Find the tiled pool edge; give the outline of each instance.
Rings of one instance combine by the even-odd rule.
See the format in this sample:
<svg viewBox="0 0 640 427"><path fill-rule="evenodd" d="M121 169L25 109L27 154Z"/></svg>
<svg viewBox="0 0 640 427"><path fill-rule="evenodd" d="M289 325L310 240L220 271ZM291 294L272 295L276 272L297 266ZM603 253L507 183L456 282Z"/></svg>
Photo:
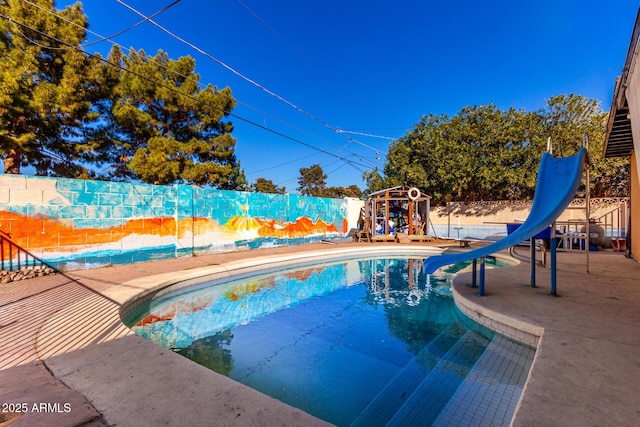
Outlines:
<svg viewBox="0 0 640 427"><path fill-rule="evenodd" d="M324 261L337 261L365 256L428 256L441 253L442 249L435 247L403 247L382 245L367 247L343 248L336 250L314 251L291 254L273 255L246 259L208 267L204 267L172 273L166 273L138 278L105 290L104 295L121 304L119 314L121 319L132 310L153 295L160 294L167 288L178 289L182 287L190 286L206 280L223 280L236 277L248 276L269 270L269 268L291 268Z"/></svg>
<svg viewBox="0 0 640 427"><path fill-rule="evenodd" d="M536 351L523 388L517 403L509 425L513 425L522 404L522 398L527 391L533 368L538 356L538 349L541 343L544 332L544 328L514 318L484 307L468 298L459 291L458 287L467 285L462 282L468 280L468 274L458 274L452 279L451 289L455 305L459 311L473 321L502 335L518 343L529 347ZM514 259L497 255L496 258L513 263Z"/></svg>
<svg viewBox="0 0 640 427"><path fill-rule="evenodd" d="M283 267L287 268L316 262L336 260L365 256L423 256L436 254L440 249L434 248L423 248L391 247L379 245L368 248L352 248L342 249L330 248L326 250L284 255L273 255L241 260L188 270L182 270L170 273L158 274L125 282L107 289L102 294L123 305L119 309L114 305L113 314L124 311L143 301L153 293L161 292L165 288L177 282L181 283L185 286L202 281L203 277L213 274L222 279L240 274L247 275L273 267ZM471 319L477 322L477 316L470 315L460 307L462 312ZM174 354L165 354L162 358L173 358ZM137 341L137 337L129 335L128 340ZM296 414L298 410L291 408L291 413ZM140 352L139 357L142 361L144 356ZM247 402L255 399L247 397ZM281 416L289 416L288 411ZM124 326L118 317L120 325ZM244 389L238 386L234 389ZM126 348L122 342L121 347ZM253 397L256 393L250 393ZM109 415L108 411L105 416Z"/></svg>
<svg viewBox="0 0 640 427"><path fill-rule="evenodd" d="M545 329L486 308L464 296L456 287L463 286L460 282L465 280L464 275L457 275L454 279L451 287L453 298L457 308L465 315L477 323L511 339L521 344L537 349ZM513 259L497 256L497 258L507 262L513 263Z"/></svg>

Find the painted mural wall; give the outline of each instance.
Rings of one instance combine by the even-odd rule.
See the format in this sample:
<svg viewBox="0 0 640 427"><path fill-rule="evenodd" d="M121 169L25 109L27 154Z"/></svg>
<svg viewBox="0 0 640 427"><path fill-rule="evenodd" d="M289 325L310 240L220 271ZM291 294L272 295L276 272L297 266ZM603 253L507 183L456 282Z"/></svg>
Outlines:
<svg viewBox="0 0 640 427"><path fill-rule="evenodd" d="M344 236L348 229L348 204L345 200L324 198L214 190L186 185L164 186L15 175L0 175L0 230L10 235L12 240L38 257L55 266L71 270L173 257L196 255L280 245L292 245Z"/></svg>

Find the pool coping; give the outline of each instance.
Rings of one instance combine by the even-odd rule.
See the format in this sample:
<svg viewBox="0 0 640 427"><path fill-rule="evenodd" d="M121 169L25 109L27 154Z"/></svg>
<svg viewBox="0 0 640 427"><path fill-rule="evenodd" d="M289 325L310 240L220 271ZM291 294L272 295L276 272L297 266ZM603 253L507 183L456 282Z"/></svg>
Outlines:
<svg viewBox="0 0 640 427"><path fill-rule="evenodd" d="M113 287L103 291L105 296L121 304L120 311L121 318L152 295L157 295L170 287L174 290L194 285L205 280L219 281L227 279L241 278L260 273L269 271L270 267L275 269L290 268L313 264L325 261L337 261L344 259L356 258L369 255L376 256L394 255L401 256L421 256L436 255L442 253L443 249L431 246L419 247L403 247L380 245L372 247L341 248L332 250L304 252L285 255L272 255L234 261L213 266L181 271L178 277L175 273L165 273L131 280L118 287Z"/></svg>
<svg viewBox="0 0 640 427"><path fill-rule="evenodd" d="M457 274L454 278L451 288L455 303L457 307L462 313L475 322L530 348L537 349L544 332L544 328L515 318L490 309L468 298L459 291L458 286L470 286L466 284L468 280L465 274ZM495 258L513 264L504 268L514 267L520 263L513 258L498 254Z"/></svg>
<svg viewBox="0 0 640 427"><path fill-rule="evenodd" d="M209 278L229 278L263 271L270 266L289 267L314 261L325 261L366 256L410 255L432 255L445 249L431 246L414 247L378 245L369 247L331 248L288 254L270 255L232 261L216 265L153 275L131 280L104 290L101 295L116 303L100 315L102 319L91 318L91 322L102 320L102 327L82 332L90 335L78 341L76 345L58 351L47 347L67 324L88 322L81 315L87 302L82 300L59 312L44 324L36 339L37 350L48 369L66 384L88 397L110 423L131 425L139 417L147 423L149 419L166 420L177 415L181 421L193 425L207 425L202 420L214 414L222 424L251 425L257 420L264 424L266 419L285 425L327 425L323 421L196 364L169 350L162 349L135 334L122 323L121 315L151 295L173 284L181 282L186 285ZM122 372L123 376L143 372L153 375L149 369L155 365L168 367L169 372L163 372L163 382L179 381L189 383L186 377L193 376L202 388L221 398L214 406L206 399L195 399L188 408L183 401L178 408L172 401L161 401L154 409L154 415L143 409L132 415L122 397L96 383L114 381L108 372ZM508 326L514 331L513 338L520 341L517 330L528 334L540 332L534 326L483 308L454 291L454 301L465 315L504 335L498 325ZM142 388L158 388L158 378L140 378ZM175 412L158 418L158 406ZM101 351L95 344L106 347ZM241 412L243 421L237 421ZM105 338L105 330L111 331ZM162 399L154 393L154 399ZM230 406L229 400L235 402Z"/></svg>

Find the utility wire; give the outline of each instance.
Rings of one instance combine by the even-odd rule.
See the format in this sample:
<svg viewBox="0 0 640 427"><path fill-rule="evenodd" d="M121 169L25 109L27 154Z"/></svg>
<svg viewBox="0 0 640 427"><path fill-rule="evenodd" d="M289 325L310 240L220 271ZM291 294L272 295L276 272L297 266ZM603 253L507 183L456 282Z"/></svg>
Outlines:
<svg viewBox="0 0 640 427"><path fill-rule="evenodd" d="M362 160L366 160L370 165L371 168L376 166L375 160L379 160L379 158L375 158L368 156L364 156L345 149L352 142L347 140L345 144L341 146L339 146L326 139L316 135L304 129L270 114L249 105L237 99L238 103L264 116L272 119L299 132L303 133L320 141L336 147L337 150L342 151L346 150L352 157L356 157Z"/></svg>
<svg viewBox="0 0 640 427"><path fill-rule="evenodd" d="M312 60L281 34L256 12L247 5L241 0L236 0L237 3L248 12L265 27L301 58L306 62L328 81L333 85L343 92L360 106L364 107L365 105L345 88L341 85ZM368 114L373 114L366 107Z"/></svg>
<svg viewBox="0 0 640 427"><path fill-rule="evenodd" d="M111 41L111 39L116 37L131 30L153 18L163 13L172 7L177 4L183 0L175 0L174 2L168 5L149 16L134 24L120 31L108 36L102 37L98 40L91 42L82 45L83 48L100 43L107 40Z"/></svg>
<svg viewBox="0 0 640 427"><path fill-rule="evenodd" d="M304 133L320 141L334 146L340 151L344 150L349 143L353 141L348 141L344 146L338 146L325 139L311 133L293 125L274 116L268 114L237 99L235 101L246 107L255 111L264 116L269 117L300 132ZM120 44L109 39L114 36L105 37L100 34L90 30L54 12L39 5L35 4L28 0L21 0L28 4L56 17L70 24L80 28L100 38L100 41L108 41L114 45L120 47L123 51L127 49ZM167 65L148 57L143 59L150 61L169 72L175 75L183 78L203 88L206 86L200 82L169 68ZM374 159L370 157L357 154L354 152L349 151L352 157L358 158L362 161L365 159L370 162L370 167L375 167ZM23 37L32 43L40 47L48 49L69 49L67 48L60 48L42 45L31 39L21 32L18 31ZM153 16L157 15L182 0L178 0L157 12ZM141 56L134 49L129 52ZM129 28L116 34L120 34L134 27ZM142 22L146 22L150 18L145 18ZM82 46L87 46L94 43L90 43Z"/></svg>
<svg viewBox="0 0 640 427"><path fill-rule="evenodd" d="M258 170L247 172L246 173L250 175L256 174L262 172L273 169L276 169L289 164L295 163L308 158L318 155L318 153L314 153L309 155L305 156L289 161L265 168Z"/></svg>
<svg viewBox="0 0 640 427"><path fill-rule="evenodd" d="M308 41L311 41L317 50L325 55L341 72L351 83L358 84L348 72L346 72L339 60L336 61L335 57L320 44L309 34L307 28L303 27L299 25L299 19L292 18L290 13L288 13L291 9L287 7L286 11L277 1L271 0L271 9L277 11L294 27L300 32L306 36ZM373 117L377 121L383 121L378 112L370 108L370 106L358 99L349 91L342 87L342 85L335 83L337 87L338 87L342 90L360 106L369 116ZM333 82L333 79L329 78L327 79Z"/></svg>
<svg viewBox="0 0 640 427"><path fill-rule="evenodd" d="M236 99L236 101L240 104L252 109L265 116L269 116L278 121L301 132L305 133L317 139L330 144L333 145L332 143L324 139L318 137L304 130L282 120L274 116L272 116ZM150 60L169 71L186 79L191 81L204 88L203 84L168 68L165 64L162 64L150 58L145 58L146 60ZM25 2L46 12L55 16L59 19L63 20L73 25L80 27L79 25L59 15L30 2L27 0L22 0ZM107 40L115 45L119 44L109 39L115 36L113 35L106 37L92 31L85 30L101 38L99 41L83 45L83 47L103 41ZM55 48L38 44L36 41L30 39L24 34L20 32L24 37L32 43L44 48L53 49L68 49L66 48ZM156 16L182 0L178 0L150 16ZM137 24L119 32L115 35L121 34L133 28L143 22L148 21L145 19ZM354 157L359 157L362 162L369 157L365 156L361 156L347 150ZM281 165L247 173L254 174L263 171L277 168ZM352 141L347 141L345 145L338 147L338 153L345 150L347 145ZM284 165L301 160L301 159L297 159L290 162L285 162ZM355 165L351 164L354 167L361 173L362 169L355 167ZM371 162L369 167L375 166L375 163ZM305 156L302 159L314 156L315 155ZM343 165L348 163L344 162ZM294 180L298 178L293 178Z"/></svg>
<svg viewBox="0 0 640 427"><path fill-rule="evenodd" d="M92 31L51 11L51 10L27 0L21 0L24 2L42 11L50 14L71 24L84 29L87 32L97 36L100 39L80 45L84 48L106 41L109 41L114 44L116 44L112 39L133 29L153 18L163 13L175 5L181 2L183 0L177 0L138 22L120 31L108 36L103 36Z"/></svg>
<svg viewBox="0 0 640 427"><path fill-rule="evenodd" d="M114 63L98 55L92 54L55 37L45 33L26 24L17 21L11 17L0 13L0 17L20 26L59 43L93 58L143 79L156 85L188 98L198 103L204 102L193 96L182 93L178 91L173 87L157 81L131 70L125 68L119 64ZM267 127L213 105L205 104L210 107L222 112L227 115L264 130L278 136L339 159L355 167L356 165L367 169L367 166L317 147L303 141Z"/></svg>
<svg viewBox="0 0 640 427"><path fill-rule="evenodd" d="M379 150L338 132L336 128L328 123L320 119L283 97L270 90L252 79L246 76L197 46L174 33L157 23L152 18L147 20L167 34L201 54L217 63L232 73L263 91L301 113L316 121L331 130L345 137L353 142L378 153ZM116 0L117 2L143 18L149 18L131 6L121 0Z"/></svg>
<svg viewBox="0 0 640 427"><path fill-rule="evenodd" d="M275 185L281 186L285 186L290 183L296 181L298 181L298 177L294 178L292 178L287 180L281 181ZM323 171L326 175L330 175L345 166L345 163L342 163L341 165L327 172L324 172L324 168L323 167ZM336 163L338 161L334 161L324 166L328 167Z"/></svg>
<svg viewBox="0 0 640 427"><path fill-rule="evenodd" d="M344 130L342 129L338 129L338 132L358 135L376 138L388 140L395 140L396 138L371 134L353 131Z"/></svg>

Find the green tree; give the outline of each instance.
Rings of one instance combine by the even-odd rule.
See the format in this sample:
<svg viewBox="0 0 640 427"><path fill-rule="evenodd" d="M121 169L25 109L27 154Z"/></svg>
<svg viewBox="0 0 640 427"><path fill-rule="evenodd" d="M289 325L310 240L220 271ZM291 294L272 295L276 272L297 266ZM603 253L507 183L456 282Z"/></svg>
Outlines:
<svg viewBox="0 0 640 427"><path fill-rule="evenodd" d="M73 177L88 177L88 172L76 162L93 147L83 144L82 132L83 126L99 117L92 109L92 103L105 95L100 86L102 76L99 61L83 53L80 44L86 40L85 28L89 25L80 3L68 6L64 10L56 11L53 0L32 0L38 7L18 0L2 0L0 4L0 11L5 17L0 20L0 55L3 64L0 74L0 148L3 157L5 173L19 174L22 166L33 165L38 175L53 175Z"/></svg>
<svg viewBox="0 0 640 427"><path fill-rule="evenodd" d="M434 202L513 199L527 199L533 196L540 157L546 148L547 137L551 137L555 156L574 155L582 144L584 132L590 137L591 193L594 197L620 196L628 194L628 161L624 159L602 159L607 114L601 111L599 101L572 94L549 98L544 108L534 112L512 109L505 111L497 109L494 105L472 106L466 107L453 117L432 115L423 117L411 131L391 144L385 164L383 176L375 169L363 175L369 193L385 188L404 184L418 187L434 198Z"/></svg>
<svg viewBox="0 0 640 427"><path fill-rule="evenodd" d="M607 159L603 157L605 135L608 113L602 111L598 100L590 99L580 95L571 94L552 97L548 99L546 107L540 113L543 117L546 128L546 132L551 138L554 154L558 156L574 155L583 144L585 133L589 140L589 155L591 164L590 179L592 197L615 197L628 196L629 192L628 174L629 162L627 158L615 158Z"/></svg>
<svg viewBox="0 0 640 427"><path fill-rule="evenodd" d="M224 120L235 106L235 101L229 88L222 89L209 85L203 89L198 86L199 75L195 73L195 60L188 56L173 60L169 58L167 53L160 51L153 58L142 51L131 50L126 57L115 47L109 55L109 62L120 64L123 70L115 87L104 125L94 131L94 137L108 147L106 162L111 165L110 175L116 179L124 180L132 178L155 184L184 183L206 185L223 189L247 189L244 173L235 157L235 140L231 134L233 127L230 122Z"/></svg>
<svg viewBox="0 0 640 427"><path fill-rule="evenodd" d="M416 186L433 197L435 203L453 200L484 200L521 198L531 196L535 183L535 172L531 166L536 147L541 144L539 121L536 115L513 109L504 112L491 105L465 107L454 117L432 115L423 117L408 134L391 144L385 165L385 177L381 178L372 172L365 179L376 186L367 190L371 192L386 187L401 185Z"/></svg>
<svg viewBox="0 0 640 427"><path fill-rule="evenodd" d="M349 185L351 186L345 188L340 186L336 187L327 187L324 191L322 195L323 197L336 198L351 197L358 198L362 198L362 191L358 186L354 185Z"/></svg>
<svg viewBox="0 0 640 427"><path fill-rule="evenodd" d="M302 195L321 197L325 196L326 184L326 180L327 176L319 164L315 164L307 168L301 168L298 180L299 185L297 189L300 193Z"/></svg>
<svg viewBox="0 0 640 427"><path fill-rule="evenodd" d="M369 171L363 171L362 178L366 185L366 191L362 194L366 195L385 189L385 180L380 174L376 166L373 170Z"/></svg>
<svg viewBox="0 0 640 427"><path fill-rule="evenodd" d="M361 189L356 185L351 185L345 188L340 186L336 187L326 187L326 180L327 176L319 164L315 164L307 168L301 168L298 180L299 185L298 190L301 195L332 198L337 198L350 197L361 198L363 193Z"/></svg>
<svg viewBox="0 0 640 427"><path fill-rule="evenodd" d="M283 194L286 192L286 188L283 186L279 187L272 182L272 180L267 179L260 177L257 178L255 183L250 186L250 191L264 193Z"/></svg>
<svg viewBox="0 0 640 427"><path fill-rule="evenodd" d="M344 196L346 197L361 198L363 197L363 193L361 189L357 185L353 184L345 188L345 192Z"/></svg>

